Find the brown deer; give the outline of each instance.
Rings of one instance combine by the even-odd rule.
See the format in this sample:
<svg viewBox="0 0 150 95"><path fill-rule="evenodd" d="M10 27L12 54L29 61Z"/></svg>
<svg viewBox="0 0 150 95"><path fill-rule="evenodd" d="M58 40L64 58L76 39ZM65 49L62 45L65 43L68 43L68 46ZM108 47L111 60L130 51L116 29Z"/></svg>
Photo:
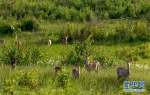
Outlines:
<svg viewBox="0 0 150 95"><path fill-rule="evenodd" d="M90 54L86 55L85 56L86 64L86 68L88 72L92 71L96 71L98 74L99 69L99 65L100 66L98 61L94 61L90 63L89 60Z"/></svg>
<svg viewBox="0 0 150 95"><path fill-rule="evenodd" d="M19 49L17 56L16 56L13 54L14 55L10 54L8 55L9 57L10 62L13 70L14 68L15 70L17 63L19 56L20 58L20 54L19 45L18 47L18 51Z"/></svg>
<svg viewBox="0 0 150 95"><path fill-rule="evenodd" d="M14 45L18 45L18 46L22 45L22 43L18 41L14 43L16 44Z"/></svg>
<svg viewBox="0 0 150 95"><path fill-rule="evenodd" d="M66 61L61 61L61 64L64 66L66 63Z"/></svg>
<svg viewBox="0 0 150 95"><path fill-rule="evenodd" d="M65 38L60 40L60 44L66 44L66 46L68 42L67 39L68 41L68 36L65 36Z"/></svg>
<svg viewBox="0 0 150 95"><path fill-rule="evenodd" d="M132 62L132 59L128 60L126 60L127 66L127 68L121 67L119 67L115 70L117 71L118 79L122 78L120 77L125 77L126 78L130 76L130 62Z"/></svg>
<svg viewBox="0 0 150 95"><path fill-rule="evenodd" d="M62 68L59 66L57 66L53 69L55 69L55 75L59 74L58 73L58 71L61 71L62 73Z"/></svg>
<svg viewBox="0 0 150 95"><path fill-rule="evenodd" d="M5 40L2 40L1 38L0 43L1 44L5 44Z"/></svg>
<svg viewBox="0 0 150 95"><path fill-rule="evenodd" d="M79 63L81 64L76 64L76 67L78 67L72 70L72 74L75 78L79 78L80 76L80 66L83 64Z"/></svg>
<svg viewBox="0 0 150 95"><path fill-rule="evenodd" d="M51 45L51 40L48 40L46 43L46 45L49 45L47 46Z"/></svg>
<svg viewBox="0 0 150 95"><path fill-rule="evenodd" d="M12 69L15 69L17 62L18 58L10 57L10 61L12 66Z"/></svg>

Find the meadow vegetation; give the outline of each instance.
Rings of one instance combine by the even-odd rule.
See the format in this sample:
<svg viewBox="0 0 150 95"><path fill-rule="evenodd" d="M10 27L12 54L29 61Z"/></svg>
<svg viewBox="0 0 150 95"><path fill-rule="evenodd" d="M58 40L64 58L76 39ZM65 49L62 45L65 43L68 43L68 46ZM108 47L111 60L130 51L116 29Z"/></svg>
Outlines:
<svg viewBox="0 0 150 95"><path fill-rule="evenodd" d="M0 0L0 39L5 40L5 44L0 43L0 94L5 95L13 95L11 94L20 95L38 95L36 94L45 95L86 95L84 94L93 95L146 95L150 94L150 67L149 63L150 59L150 1L148 0L77 0L9 0ZM131 66L131 73L130 78L125 80L134 81L146 81L146 92L142 93L127 93L123 92L123 83L125 79L121 79L117 84L116 82L117 76L116 69L118 66L122 66L126 67L125 59L132 59ZM90 53L90 61L96 60L100 62L99 72L87 72L85 65L85 55ZM81 63L81 76L76 79L73 77L71 72L77 63ZM17 65L15 69L11 68L10 58L17 58ZM60 66L64 69L56 76L54 70L55 66ZM61 44L58 42L66 36L68 36L68 44L66 45ZM48 39L52 40L52 45L48 46L45 44ZM23 45L15 45L16 41L20 41ZM66 61L66 65L62 66L61 62L62 60Z"/></svg>

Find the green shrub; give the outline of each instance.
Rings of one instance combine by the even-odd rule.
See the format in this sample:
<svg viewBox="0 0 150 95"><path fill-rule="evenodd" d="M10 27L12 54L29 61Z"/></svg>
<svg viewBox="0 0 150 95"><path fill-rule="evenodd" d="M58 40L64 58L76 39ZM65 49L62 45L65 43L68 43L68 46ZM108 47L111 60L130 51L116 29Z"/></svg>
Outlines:
<svg viewBox="0 0 150 95"><path fill-rule="evenodd" d="M3 48L3 56L1 57L4 57L0 60L5 64L11 64L11 61L9 60L13 59L17 59L17 64L19 64L21 63L18 63L18 59L19 61L22 56L22 53L19 49L18 51L18 47L8 47L10 48L7 47L5 48Z"/></svg>
<svg viewBox="0 0 150 95"><path fill-rule="evenodd" d="M116 26L116 27L115 31L116 29L114 37L115 39L113 40L118 41L119 41L127 39L129 36L129 28L128 30L129 26L128 28L126 21L124 24L124 22L121 24L117 23Z"/></svg>
<svg viewBox="0 0 150 95"><path fill-rule="evenodd" d="M3 34L12 34L14 31L13 27L7 22L5 21L0 20L0 33Z"/></svg>
<svg viewBox="0 0 150 95"><path fill-rule="evenodd" d="M4 79L4 83L1 84L3 84L1 88L3 89L1 93L4 93L10 95L14 94L15 90L15 86L16 87L18 83L16 79L14 77L13 79L9 77L7 77Z"/></svg>
<svg viewBox="0 0 150 95"><path fill-rule="evenodd" d="M147 22L141 21L140 21L136 23L134 27L134 31L133 29L134 33L136 33L137 37L139 37L148 36L149 32L148 31L148 26Z"/></svg>
<svg viewBox="0 0 150 95"><path fill-rule="evenodd" d="M74 50L73 48L72 51L68 52L70 53L68 54L66 59L68 63L71 63L69 64L74 65L78 63L83 63L81 64L85 63L85 56L84 58L85 55L90 53L91 52L91 48L90 47L92 43L92 39L91 41L89 37L87 40L82 40L84 41L79 40L81 41L76 41L75 44Z"/></svg>
<svg viewBox="0 0 150 95"><path fill-rule="evenodd" d="M104 67L102 68L112 67L110 66L114 65L115 62L114 59L112 59L104 55L100 55L98 56L94 59L99 60L100 64L100 66Z"/></svg>
<svg viewBox="0 0 150 95"><path fill-rule="evenodd" d="M37 62L41 60L43 57L43 55L41 51L40 50L40 49L33 47L33 49L29 48L28 48L24 51L22 55L18 61L18 63L22 63L24 65L30 65L37 64Z"/></svg>
<svg viewBox="0 0 150 95"><path fill-rule="evenodd" d="M38 49L34 49L31 54L31 61L34 65L35 64L40 60L41 60L42 56L43 56L41 51Z"/></svg>
<svg viewBox="0 0 150 95"><path fill-rule="evenodd" d="M146 18L149 23L150 21L150 11L146 14Z"/></svg>
<svg viewBox="0 0 150 95"><path fill-rule="evenodd" d="M22 73L22 74L19 79L18 82L19 85L22 86L28 86L31 90L36 88L38 84L38 80L39 82L38 77L39 76L38 71L31 71L33 72L28 72Z"/></svg>
<svg viewBox="0 0 150 95"><path fill-rule="evenodd" d="M144 45L141 45L137 47L133 48L134 47L130 48L131 47L126 47L123 49L119 49L115 51L116 55L120 57L118 58L121 59L132 58L136 61L140 59L146 59L150 58L150 53L149 55L150 50L149 46L142 44Z"/></svg>
<svg viewBox="0 0 150 95"><path fill-rule="evenodd" d="M106 25L100 25L98 26L99 25L95 26L92 30L92 36L93 34L92 38L93 38L95 42L100 42L100 43L106 40L107 36L108 36L107 33L106 29Z"/></svg>
<svg viewBox="0 0 150 95"><path fill-rule="evenodd" d="M75 41L77 40L81 40L82 41L87 39L87 38L92 36L92 31L93 33L92 29L91 24L87 23L80 27L79 27L73 23L67 23L66 27L63 29L62 30L60 33L60 36L64 38L64 35L69 35L69 38Z"/></svg>
<svg viewBox="0 0 150 95"><path fill-rule="evenodd" d="M41 51L39 51L41 50L34 47L32 49L27 47L27 48L23 50L24 49L20 49L21 48L25 48L21 46L22 47L19 47L19 50L17 46L10 46L12 47L7 47L3 49L4 52L3 53L1 61L5 64L11 64L10 62L10 58L16 59L17 57L17 64L20 65L28 65L35 64L42 59L43 55Z"/></svg>
<svg viewBox="0 0 150 95"><path fill-rule="evenodd" d="M58 74L57 78L56 79L56 85L59 87L66 88L69 84L70 86L70 81L71 77L69 73L70 72L64 71L62 73Z"/></svg>
<svg viewBox="0 0 150 95"><path fill-rule="evenodd" d="M28 19L24 20L19 26L18 24L19 28L21 28L22 31L35 31L39 29L39 25L36 20L32 19Z"/></svg>

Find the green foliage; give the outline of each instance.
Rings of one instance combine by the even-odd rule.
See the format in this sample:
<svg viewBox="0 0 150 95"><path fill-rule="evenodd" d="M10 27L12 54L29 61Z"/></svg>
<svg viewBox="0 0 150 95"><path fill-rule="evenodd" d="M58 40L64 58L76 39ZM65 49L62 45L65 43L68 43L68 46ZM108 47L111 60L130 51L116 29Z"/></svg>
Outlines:
<svg viewBox="0 0 150 95"><path fill-rule="evenodd" d="M3 92L1 93L12 94L13 94L15 90L15 86L16 87L18 83L17 83L16 79L5 78L4 81L4 83L2 87L3 88Z"/></svg>
<svg viewBox="0 0 150 95"><path fill-rule="evenodd" d="M21 54L20 50L18 50L18 47L13 47L5 48L4 46L3 51L3 58L0 60L5 64L11 64L11 59L10 61L11 57L13 59L18 59L19 61Z"/></svg>
<svg viewBox="0 0 150 95"><path fill-rule="evenodd" d="M149 23L150 21L150 11L146 14L146 18Z"/></svg>
<svg viewBox="0 0 150 95"><path fill-rule="evenodd" d="M12 34L14 32L13 28L8 22L0 20L0 34Z"/></svg>
<svg viewBox="0 0 150 95"><path fill-rule="evenodd" d="M128 28L127 23L122 22L124 23L121 24L117 23L116 26L116 31L114 35L114 40L119 42L119 41L128 39L129 37L130 30Z"/></svg>
<svg viewBox="0 0 150 95"><path fill-rule="evenodd" d="M36 49L32 51L31 57L31 61L34 65L35 64L40 60L41 60L42 56L42 54L40 50L38 49Z"/></svg>
<svg viewBox="0 0 150 95"><path fill-rule="evenodd" d="M94 40L95 43L99 43L100 44L104 42L104 43L109 42L118 42L116 43L122 42L126 42L143 41L149 41L149 36L150 36L149 32L148 25L147 21L143 20L144 21L137 20L139 21L130 21L126 19L121 19L123 20L118 21L120 20L113 22L115 21L104 23L106 22L100 23L93 23L92 21L88 23L84 23L82 26L76 25L73 23L67 23L65 27L66 28L62 28L59 34L60 38L64 38L66 36L64 35L69 35L69 39L67 40L72 41L72 40L74 41L78 40L78 41L82 40L86 40L89 37Z"/></svg>
<svg viewBox="0 0 150 95"><path fill-rule="evenodd" d="M22 74L19 79L18 82L19 85L22 86L26 86L30 88L31 90L36 88L38 84L38 80L39 82L38 78L39 74L38 71L31 71L33 72L28 72L22 73Z"/></svg>
<svg viewBox="0 0 150 95"><path fill-rule="evenodd" d="M60 33L60 37L62 37L62 39L65 35L69 35L69 40L73 40L74 41L78 40L79 41L83 41L89 38L91 38L92 34L92 32L95 32L91 30L93 29L91 28L93 28L90 23L87 23L82 26L78 27L80 26L73 24L75 23L67 23L65 27L65 28L62 29Z"/></svg>
<svg viewBox="0 0 150 95"><path fill-rule="evenodd" d="M89 37L87 40L81 41L77 41L75 44L75 45L74 49L71 50L67 56L66 59L68 63L74 65L78 63L80 63L84 64L85 62L85 56L84 58L85 55L90 53L92 49L90 47L92 43L92 42Z"/></svg>
<svg viewBox="0 0 150 95"><path fill-rule="evenodd" d="M18 47L18 46L10 46L12 47L2 48L4 49L3 52L2 58L3 57L1 60L4 64L10 64L10 58L16 59L17 57L17 64L22 65L28 65L35 64L42 59L43 56L41 51L40 50L40 49L32 47L34 48L33 49L29 48L26 48L24 51L20 48L22 48L24 47L20 46L19 47L20 49L18 51Z"/></svg>
<svg viewBox="0 0 150 95"><path fill-rule="evenodd" d="M105 56L107 55L102 55L102 54L98 56L94 59L99 60L100 64L101 67L105 68L110 67L114 65L115 65L116 62L114 61L115 60L110 57Z"/></svg>
<svg viewBox="0 0 150 95"><path fill-rule="evenodd" d="M55 64L51 65L47 63L32 65L28 65L24 66L18 65L18 67L14 70L10 70L10 66L4 65L1 64L0 69L3 72L0 72L0 93L3 94L36 94L52 95L57 94L63 94L67 95L74 94L72 95L81 94L85 94L83 95L87 94L85 93L102 95L105 94L112 94L119 95L123 93L122 86L123 88L123 81L120 82L116 84L117 75L116 74L116 67L121 66L126 66L126 64L124 60L126 58L133 58L133 62L131 64L131 73L129 81L139 81L143 80L146 81L146 92L141 94L143 94L147 95L148 92L150 88L150 84L148 76L149 66L148 62L149 60L149 44L148 42L145 44L140 45L141 43L130 44L126 44L110 45L96 45L88 46L93 49L92 50L90 60L93 59L99 61L101 65L100 67L100 71L98 74L94 72L88 73L85 67L81 67L81 74L80 78L76 79L75 79L71 75L71 70L75 67L68 65L64 66L64 71L56 76L55 77L54 67L58 65L57 62L61 63L60 62L59 58L58 60L53 62ZM59 56L61 55L60 50L60 46L65 47L61 45L59 45L59 47L55 45L50 45L53 51L55 47L56 48L56 52L51 52L52 56L53 54ZM140 60L135 60L136 56L140 56ZM68 51L63 48L64 52L65 52ZM139 64L139 66L136 65ZM65 71L66 68L67 71ZM142 53L144 52L145 54ZM123 54L125 53L126 55ZM148 65L143 65L146 64Z"/></svg>
<svg viewBox="0 0 150 95"><path fill-rule="evenodd" d="M95 42L97 42L101 43L102 41L106 41L108 39L108 35L106 34L108 34L106 30L107 26L105 25L100 25L102 24L98 25L92 28L92 33L91 31L92 35L92 40L93 38Z"/></svg>
<svg viewBox="0 0 150 95"><path fill-rule="evenodd" d="M64 71L62 73L58 74L59 75L55 78L57 79L55 80L58 87L66 88L69 84L70 86L70 81L71 77L69 73L70 72Z"/></svg>
<svg viewBox="0 0 150 95"><path fill-rule="evenodd" d="M22 31L35 31L39 29L39 25L36 20L32 19L27 19L23 20L23 21L19 26L18 24L19 29L20 27Z"/></svg>
<svg viewBox="0 0 150 95"><path fill-rule="evenodd" d="M91 16L96 16L96 18L99 18L100 16L105 19L110 18L115 19L113 18L118 18L125 17L125 18L132 17L130 18L140 17L142 13L143 14L145 15L148 14L150 7L150 1L144 0L134 1L136 0L125 0L127 1L122 0L118 1L119 0L93 0L87 0L89 1L83 0L69 0L65 1L55 0L46 0L39 3L39 1L32 1L25 0L21 1L2 1L2 3L0 5L1 16L3 16L3 19L7 19L8 17L12 16L16 18L16 20L20 20L24 19L27 15L31 15L35 17L36 18L40 18L46 20L57 20L59 19L67 21L78 21L82 22L85 21L89 21L91 20Z"/></svg>
<svg viewBox="0 0 150 95"><path fill-rule="evenodd" d="M150 51L149 46L148 46L144 44L143 44L135 48L124 47L126 48L122 49L118 49L116 52L116 54L119 58L120 59L132 58L136 61L140 60L141 59L145 59L150 58L150 54L149 53Z"/></svg>
<svg viewBox="0 0 150 95"><path fill-rule="evenodd" d="M33 49L29 48L25 48L27 49L23 52L21 53L23 53L19 60L18 59L18 63L21 63L25 65L30 65L37 64L37 62L41 60L43 57L43 55L40 49L33 47Z"/></svg>
<svg viewBox="0 0 150 95"><path fill-rule="evenodd" d="M134 27L133 30L130 31L134 31L132 33L136 34L137 41L138 40L144 41L148 40L148 34L149 36L148 28L148 24L145 22L138 22L132 27Z"/></svg>
<svg viewBox="0 0 150 95"><path fill-rule="evenodd" d="M79 93L79 88L76 87L76 88L71 85L67 85L69 86L65 87L64 92L63 94L67 95L71 95L69 94L74 95L78 95Z"/></svg>

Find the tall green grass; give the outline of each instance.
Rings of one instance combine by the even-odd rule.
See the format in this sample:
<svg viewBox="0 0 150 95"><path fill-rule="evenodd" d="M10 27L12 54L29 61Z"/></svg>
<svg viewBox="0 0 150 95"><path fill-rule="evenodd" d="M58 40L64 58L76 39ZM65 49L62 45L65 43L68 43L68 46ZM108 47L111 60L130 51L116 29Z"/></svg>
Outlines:
<svg viewBox="0 0 150 95"><path fill-rule="evenodd" d="M38 61L36 65L33 64L29 65L17 65L16 69L12 70L10 65L1 64L0 69L3 72L0 72L0 81L1 85L0 92L2 94L9 94L13 93L17 95L22 94L30 94L37 95L35 94L49 95L54 94L61 95L65 94L66 95L74 94L72 95L86 95L84 94L93 95L114 95L131 94L123 92L123 83L124 79L121 79L117 84L116 81L117 78L116 69L118 66L122 66L126 67L126 62L125 64L124 58L130 58L122 53L120 54L117 52L121 52L127 48L129 48L128 52L132 51L129 55L134 58L135 57L139 55L134 55L137 49L142 46L146 46L150 44L148 43L144 44L129 44L107 45L103 45L99 46L95 45L91 46L92 49L91 54L90 61L96 60L100 61L101 66L98 75L95 71L90 73L86 70L84 64L81 68L81 74L80 78L76 79L73 78L71 71L75 67L71 65L62 66L60 61L72 50L73 46L72 45L64 46L66 45L53 44L50 46L41 45L37 45L40 49L44 56L43 60ZM133 95L140 94L146 94L150 93L150 80L148 76L150 76L149 72L150 70L150 66L148 63L149 59L145 59L139 58L139 60L132 59L134 60L131 64L131 74L129 79L127 80L132 81L145 81L146 83L146 92L144 93L132 93ZM68 81L65 88L62 87L58 85L58 82L59 76L63 79L64 75L68 78L67 81ZM57 76L55 75L54 68L56 66L61 66L65 69L63 69L63 73ZM10 44L8 45L12 45L14 44Z"/></svg>
<svg viewBox="0 0 150 95"><path fill-rule="evenodd" d="M67 73L68 75L69 81L67 85L67 87L63 88L58 86L57 83L57 77L54 72L54 67L57 65L49 65L49 64L45 66L40 65L30 66L19 66L14 70L10 70L12 69L8 66L1 67L1 77L0 76L1 86L0 93L3 94L10 94L12 90L12 92L17 95L21 94L34 94L32 95L39 94L49 95L54 94L60 95L64 94L71 95L69 94L78 95L84 95L88 93L88 95L94 94L95 95L102 95L100 94L107 95L115 95L128 94L123 92L123 83L124 79L121 79L117 84L116 82L117 76L116 71L116 67L110 67L106 68L100 67L100 69L99 73L94 72L88 73L84 66L81 69L81 74L80 78L74 79L74 78L71 74L71 70L75 67L71 66L66 66L65 65L63 74ZM150 69L148 68L142 68L138 67L132 63L131 64L131 75L128 81L145 81L146 83L146 90L145 95L149 94L150 88L150 82L149 78L150 74L148 73ZM18 83L22 80L21 79L26 73L29 75L25 77L29 79L25 81L33 80L32 81L28 83L31 85L21 85ZM139 93L131 93L135 95ZM35 82L35 85L31 84Z"/></svg>

